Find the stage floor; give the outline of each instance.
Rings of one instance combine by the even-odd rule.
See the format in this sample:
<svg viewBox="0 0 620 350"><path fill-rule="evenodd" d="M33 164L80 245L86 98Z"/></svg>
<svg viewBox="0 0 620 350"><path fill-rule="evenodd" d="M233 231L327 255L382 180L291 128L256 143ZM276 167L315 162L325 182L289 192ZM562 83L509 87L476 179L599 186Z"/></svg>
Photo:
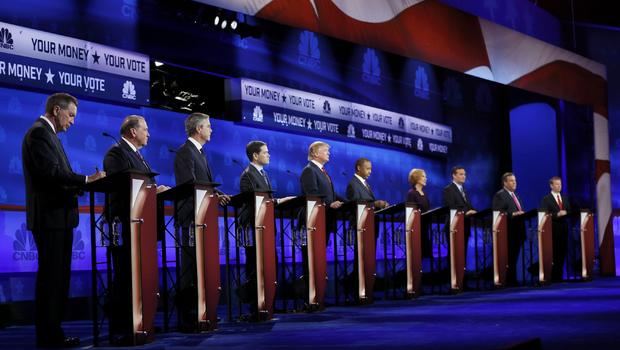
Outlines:
<svg viewBox="0 0 620 350"><path fill-rule="evenodd" d="M527 341L539 339L543 349L618 349L620 345L620 278L598 278L591 282L560 283L544 287L515 288L486 292L468 292L458 295L423 296L416 300L380 301L368 306L330 307L322 312L310 314L277 314L273 321L262 323L223 323L218 331L205 334L188 334L174 333L158 334L156 342L136 348L155 349L189 349L196 348L219 349L256 349L345 348L368 349L388 346L393 349L504 349ZM23 349L34 348L34 326L18 326L0 330L0 349ZM92 344L91 326L89 321L65 322L66 334L82 337L82 347L90 348Z"/></svg>

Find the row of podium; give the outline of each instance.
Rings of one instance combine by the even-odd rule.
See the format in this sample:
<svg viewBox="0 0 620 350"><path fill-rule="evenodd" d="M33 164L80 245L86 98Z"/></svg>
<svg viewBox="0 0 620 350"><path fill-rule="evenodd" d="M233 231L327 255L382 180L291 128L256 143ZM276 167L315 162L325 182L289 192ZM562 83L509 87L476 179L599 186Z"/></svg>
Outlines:
<svg viewBox="0 0 620 350"><path fill-rule="evenodd" d="M194 209L194 218L192 222L192 244L186 247L195 257L195 293L196 323L200 330L214 330L217 326L217 310L222 292L220 265L219 218L220 208L214 183L187 183L158 194L155 185L150 182L151 174L127 172L107 177L88 185L86 190L90 193L93 319L94 344L99 346L101 327L104 316L99 313L104 299L100 290L113 283L112 249L106 249L104 262L98 259L96 241L105 232L97 223L106 215L96 216L95 193L120 193L127 202L125 221L129 227L124 244L129 245L130 257L125 268L130 271L131 307L130 343L136 345L152 341L154 337L154 321L160 298L166 315L169 295L166 249L162 249L163 272L162 295L159 291L157 240L162 240L162 247L166 247L166 224L164 218L167 203L190 199ZM403 203L375 211L371 203L359 202L348 202L335 214L329 213L320 196L297 197L277 206L270 193L256 192L234 196L228 206L232 206L236 223L239 208L251 209L253 221L248 233L255 250L256 288L257 312L265 319L272 318L277 288L276 223L289 216L291 229L302 236L293 239L303 252L302 267L306 289L303 302L308 310L324 309L328 278L326 248L330 225L326 217L338 218L348 227L341 227L344 255L340 256L334 239L334 276L342 275L337 261L344 260L344 275L352 270L356 288L347 294L353 294L360 303L372 302L376 273L376 223L398 220L405 227L404 241L406 281L405 296L416 297L421 293L422 275L422 224L424 215L413 204ZM455 291L462 291L465 271L465 216L463 212L452 210L448 212L447 231L449 254L450 288ZM505 286L508 266L508 218L504 212L492 212L493 278L495 286ZM550 280L552 263L552 221L549 213L531 213L538 216L539 281L544 283ZM582 278L591 279L594 261L594 230L592 213L582 211L580 215L582 267ZM353 257L347 255L347 246L352 247ZM227 263L226 276L232 275ZM280 266L280 273L284 277L284 266ZM227 248L225 261L230 261ZM282 252L285 246L283 240L280 244ZM297 265L293 253L293 268ZM294 270L292 276L301 275ZM281 265L286 261L281 255ZM173 234L173 239L181 240ZM301 212L303 217L295 216ZM99 273L105 271L104 277Z"/></svg>

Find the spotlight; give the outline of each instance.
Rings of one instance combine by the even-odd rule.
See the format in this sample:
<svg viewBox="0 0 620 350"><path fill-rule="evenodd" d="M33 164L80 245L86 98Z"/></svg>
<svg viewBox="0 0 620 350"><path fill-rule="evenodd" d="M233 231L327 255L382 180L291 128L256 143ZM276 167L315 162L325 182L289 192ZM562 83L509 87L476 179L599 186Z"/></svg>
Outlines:
<svg viewBox="0 0 620 350"><path fill-rule="evenodd" d="M227 27L227 21L225 20L224 19L221 23L221 28L224 29Z"/></svg>
<svg viewBox="0 0 620 350"><path fill-rule="evenodd" d="M236 30L237 28L237 22L236 20L232 20L230 26L232 30Z"/></svg>
<svg viewBox="0 0 620 350"><path fill-rule="evenodd" d="M216 27L219 23L220 21L220 17L219 14L215 16L214 20L214 24Z"/></svg>
<svg viewBox="0 0 620 350"><path fill-rule="evenodd" d="M154 65L157 67L163 66L165 64L162 62L158 61L154 61Z"/></svg>

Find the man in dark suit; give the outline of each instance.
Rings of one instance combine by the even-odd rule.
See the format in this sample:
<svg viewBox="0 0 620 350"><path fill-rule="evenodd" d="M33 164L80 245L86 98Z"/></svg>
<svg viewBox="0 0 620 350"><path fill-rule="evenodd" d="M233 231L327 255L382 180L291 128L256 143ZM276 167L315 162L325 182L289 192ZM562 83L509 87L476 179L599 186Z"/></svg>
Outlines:
<svg viewBox="0 0 620 350"><path fill-rule="evenodd" d="M549 181L551 192L542 198L540 206L540 210L552 214L552 230L553 254L552 281L562 281L563 277L564 264L567 251L567 242L569 230L567 219L567 215L570 210L570 205L567 197L561 194L562 186L562 181L560 177L554 176Z"/></svg>
<svg viewBox="0 0 620 350"><path fill-rule="evenodd" d="M465 261L467 261L467 257L468 243L470 235L470 221L467 217L472 215L477 212L473 207L464 189L464 184L466 180L466 172L463 166L454 166L452 169L452 183L443 188L443 205L452 210L456 210L464 212L466 217L464 224L464 237Z"/></svg>
<svg viewBox="0 0 620 350"><path fill-rule="evenodd" d="M315 141L309 146L308 157L309 162L302 171L300 179L301 184L302 194L306 196L313 195L323 196L323 201L327 208L326 221L326 232L327 230L326 245L329 241L329 234L335 230L335 220L331 209L337 209L342 205L344 200L335 193L332 181L325 168L325 164L329 161L330 153L329 151L330 147L327 143L320 141Z"/></svg>
<svg viewBox="0 0 620 350"><path fill-rule="evenodd" d="M261 141L251 141L246 146L246 155L250 163L244 170L240 177L240 192L267 192L272 191L271 182L267 173L264 168L270 161L270 156L267 144ZM241 289L242 300L251 304L252 314L256 317L257 306L256 283L256 255L255 244L245 246L246 260L245 270L246 281ZM241 209L239 215L239 225L248 235L252 232L254 208L250 205L244 205ZM286 197L284 198L274 198L275 204L282 203L295 197Z"/></svg>
<svg viewBox="0 0 620 350"><path fill-rule="evenodd" d="M346 196L349 201L361 201L372 202L375 209L377 210L382 209L388 206L387 202L383 200L377 200L368 182L368 179L372 172L372 164L369 159L362 157L356 160L355 165L355 174L349 182L346 191ZM357 288L359 282L358 279L358 259L357 254L354 254L354 268L352 272L348 274L344 282L346 287L345 289L351 293L355 294L354 292ZM375 234L375 248L379 233L379 221L375 220L374 224Z"/></svg>
<svg viewBox="0 0 620 350"><path fill-rule="evenodd" d="M184 144L180 146L175 155L174 163L175 183L179 185L192 181L197 182L213 182L213 176L204 153L204 145L211 140L212 129L209 116L203 113L194 112L186 118L184 123L187 139ZM187 248L185 243L181 251L180 261L176 262L180 265L181 275L178 279L179 288L176 297L176 301L181 319L179 327L182 331L192 332L198 330L196 322L197 318L196 299L197 292L196 287L196 272L195 251ZM178 237L182 242L189 242L190 227L194 220L194 204L192 198L188 198L175 203L176 213L176 225L181 231L181 237ZM230 200L229 196L216 189L220 205L225 205Z"/></svg>
<svg viewBox="0 0 620 350"><path fill-rule="evenodd" d="M110 330L116 344L123 345L131 343L131 332L132 327L131 320L131 284L130 261L131 255L129 243L111 247L114 272L114 283L111 289L111 302L109 306ZM108 150L104 158L104 169L109 176L128 170L150 173L152 170L148 163L139 152L148 142L150 136L146 121L141 115L129 115L123 120L120 130L121 139ZM110 193L107 199L106 210L108 221L112 222L116 219L120 220L122 242L130 242L130 230L121 228L129 228L129 202L126 198L127 192ZM168 186L160 185L156 188L158 193L167 190ZM155 178L150 178L151 183L155 183Z"/></svg>
<svg viewBox="0 0 620 350"><path fill-rule="evenodd" d="M502 175L503 189L499 190L494 196L492 202L492 209L496 211L501 211L506 213L508 218L508 259L507 284L515 286L517 283L517 263L520 250L525 240L525 225L523 220L519 216L523 215L524 211L520 200L518 196L515 192L517 185L516 178L513 173L509 172Z"/></svg>
<svg viewBox="0 0 620 350"><path fill-rule="evenodd" d="M251 141L246 146L246 155L251 163L244 170L240 177L240 192L267 192L272 191L271 182L267 173L263 168L270 163L270 155L266 143L259 141ZM282 203L295 197L289 196L291 197L277 198L274 199L277 204ZM250 214L247 218L241 219L245 223L250 224L251 216L251 213L247 213Z"/></svg>
<svg viewBox="0 0 620 350"><path fill-rule="evenodd" d="M308 153L308 158L309 162L302 172L300 180L303 195L316 195L323 196L324 203L328 208L335 209L339 208L343 203L340 197L335 193L332 181L325 168L325 164L329 162L330 152L329 153L330 146L326 143L317 140L310 145Z"/></svg>
<svg viewBox="0 0 620 350"><path fill-rule="evenodd" d="M22 147L23 170L26 190L26 204L27 228L32 231L38 253L38 268L35 293L35 316L36 344L40 347L74 347L79 345L79 338L65 336L61 326L61 321L66 308L70 284L73 232L79 221L77 197L83 185L106 176L103 171L87 176L74 173L57 134L68 130L74 123L76 117L78 101L75 97L65 93L57 93L48 97L45 108L45 114L38 119L27 132L23 140Z"/></svg>
<svg viewBox="0 0 620 350"><path fill-rule="evenodd" d="M373 202L375 209L382 209L388 206L387 202L383 200L376 200L373 192L367 180L370 176L372 171L372 164L370 160L362 157L356 160L355 167L355 174L348 184L346 192L347 199L351 201L364 201Z"/></svg>

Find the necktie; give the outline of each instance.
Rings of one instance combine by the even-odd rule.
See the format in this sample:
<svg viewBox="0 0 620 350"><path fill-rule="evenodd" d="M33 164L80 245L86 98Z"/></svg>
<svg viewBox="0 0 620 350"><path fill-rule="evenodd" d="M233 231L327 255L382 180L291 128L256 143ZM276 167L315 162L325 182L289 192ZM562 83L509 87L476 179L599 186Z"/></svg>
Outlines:
<svg viewBox="0 0 620 350"><path fill-rule="evenodd" d="M521 205L520 204L518 200L513 192L511 192L511 194L512 198L518 209L518 211L522 211Z"/></svg>
<svg viewBox="0 0 620 350"><path fill-rule="evenodd" d="M558 193L557 198L557 202L560 209L560 210L564 210L563 204L561 198L561 197Z"/></svg>
<svg viewBox="0 0 620 350"><path fill-rule="evenodd" d="M459 190L464 200L467 201L466 195L464 191L464 188L462 187L460 188L459 189Z"/></svg>
<svg viewBox="0 0 620 350"><path fill-rule="evenodd" d="M322 170L322 171L327 178L330 184L332 183L330 182L332 182L330 177L326 171L324 167L320 169Z"/></svg>
<svg viewBox="0 0 620 350"><path fill-rule="evenodd" d="M149 170L149 173L151 169L150 168L148 164L143 157L139 151L136 151L137 154L139 158L142 162L146 168L148 172Z"/></svg>
<svg viewBox="0 0 620 350"><path fill-rule="evenodd" d="M260 172L263 178L263 179L267 185L270 190L271 188L270 183L265 171L263 170L265 169L261 169Z"/></svg>

